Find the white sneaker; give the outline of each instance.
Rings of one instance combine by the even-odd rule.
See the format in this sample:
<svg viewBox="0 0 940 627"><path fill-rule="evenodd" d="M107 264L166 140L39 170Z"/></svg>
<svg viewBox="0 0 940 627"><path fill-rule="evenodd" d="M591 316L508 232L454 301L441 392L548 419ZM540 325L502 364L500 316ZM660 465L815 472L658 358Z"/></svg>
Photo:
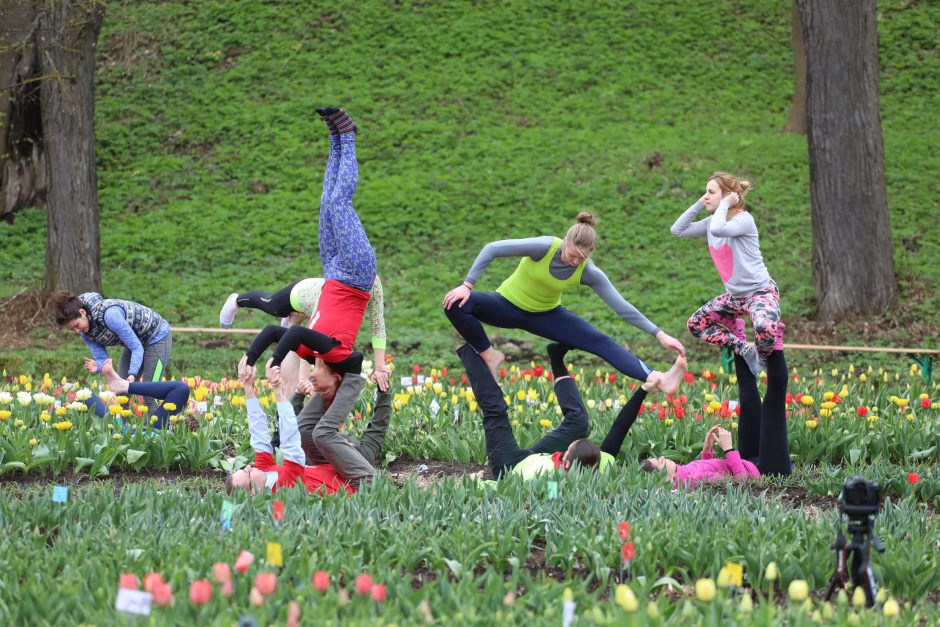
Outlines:
<svg viewBox="0 0 940 627"><path fill-rule="evenodd" d="M236 293L232 293L225 302L221 310L219 318L221 327L226 329L231 328L233 322L238 308L236 301L238 294Z"/></svg>
<svg viewBox="0 0 940 627"><path fill-rule="evenodd" d="M291 326L290 323L289 317L285 317L281 318L280 326L285 328L289 328Z"/></svg>

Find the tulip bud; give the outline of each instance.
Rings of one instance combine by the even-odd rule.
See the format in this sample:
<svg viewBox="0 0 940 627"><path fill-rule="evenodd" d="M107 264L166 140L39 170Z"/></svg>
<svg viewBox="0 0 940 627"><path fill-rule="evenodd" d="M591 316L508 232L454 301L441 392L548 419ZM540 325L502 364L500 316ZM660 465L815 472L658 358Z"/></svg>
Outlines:
<svg viewBox="0 0 940 627"><path fill-rule="evenodd" d="M789 586L788 591L789 598L793 601L798 602L808 599L808 593L809 591L807 582L804 580L792 580Z"/></svg>
<svg viewBox="0 0 940 627"><path fill-rule="evenodd" d="M712 601L715 597L716 589L714 581L709 578L698 579L695 585L696 596L698 600L706 602Z"/></svg>
<svg viewBox="0 0 940 627"><path fill-rule="evenodd" d="M892 597L887 600L884 604L883 609L883 613L885 617L890 618L894 618L899 615L900 609L898 602Z"/></svg>
<svg viewBox="0 0 940 627"><path fill-rule="evenodd" d="M863 588L860 586L856 586L853 593L852 598L852 605L857 608L865 607L866 603L866 599Z"/></svg>
<svg viewBox="0 0 940 627"><path fill-rule="evenodd" d="M775 562L770 562L767 566L765 572L765 578L769 581L775 581L778 577L778 571L777 566Z"/></svg>
<svg viewBox="0 0 940 627"><path fill-rule="evenodd" d="M741 601L739 605L739 609L740 613L745 614L750 614L753 610L753 601L750 595L746 593L742 595Z"/></svg>

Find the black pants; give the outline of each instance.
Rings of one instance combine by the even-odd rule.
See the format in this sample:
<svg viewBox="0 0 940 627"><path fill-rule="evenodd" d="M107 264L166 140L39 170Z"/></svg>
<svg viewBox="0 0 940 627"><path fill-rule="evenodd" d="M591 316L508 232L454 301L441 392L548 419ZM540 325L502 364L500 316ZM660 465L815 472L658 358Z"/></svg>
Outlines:
<svg viewBox="0 0 940 627"><path fill-rule="evenodd" d="M259 309L270 315L282 318L287 316L294 312L290 298L291 291L298 282L294 282L282 289L272 295L268 293L260 291L252 291L241 293L237 296L236 303L240 307Z"/></svg>
<svg viewBox="0 0 940 627"><path fill-rule="evenodd" d="M341 344L339 341L322 333L297 325L287 328L268 324L255 338L246 353L248 365L253 366L268 347L272 344L276 344L272 359L272 366L279 366L289 352L296 351L302 345L322 355Z"/></svg>
<svg viewBox="0 0 940 627"><path fill-rule="evenodd" d="M738 433L738 447L741 457L754 463L762 475L789 475L792 471L788 442L786 411L786 396L789 377L785 356L782 350L775 350L767 357L767 390L762 402L757 387L756 379L742 357L735 355L735 366L738 383L741 411Z"/></svg>
<svg viewBox="0 0 940 627"><path fill-rule="evenodd" d="M466 370L477 402L483 413L483 425L488 459L492 472L497 479L512 470L515 465L530 455L540 453L553 453L566 450L571 443L587 436L589 429L588 415L576 383L572 378L563 379L555 383L555 393L564 415L562 423L529 448L521 449L518 445L508 417L508 409L502 390L481 358L470 346L465 344L457 352Z"/></svg>

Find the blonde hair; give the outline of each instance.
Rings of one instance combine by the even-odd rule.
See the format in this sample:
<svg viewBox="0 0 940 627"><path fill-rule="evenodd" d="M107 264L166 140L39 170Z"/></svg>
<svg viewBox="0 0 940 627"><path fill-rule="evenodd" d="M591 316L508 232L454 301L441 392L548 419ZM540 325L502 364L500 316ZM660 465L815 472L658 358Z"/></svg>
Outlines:
<svg viewBox="0 0 940 627"><path fill-rule="evenodd" d="M588 250L593 251L596 244L596 232L594 227L597 223L597 219L592 213L585 211L580 211L577 216L575 224L570 227L566 233L565 240L569 245L575 246L583 250Z"/></svg>
<svg viewBox="0 0 940 627"><path fill-rule="evenodd" d="M724 196L733 192L738 194L739 198L738 202L728 210L748 211L745 205L745 195L753 188L748 180L739 180L734 176L728 173L722 172L716 172L707 180L716 182Z"/></svg>

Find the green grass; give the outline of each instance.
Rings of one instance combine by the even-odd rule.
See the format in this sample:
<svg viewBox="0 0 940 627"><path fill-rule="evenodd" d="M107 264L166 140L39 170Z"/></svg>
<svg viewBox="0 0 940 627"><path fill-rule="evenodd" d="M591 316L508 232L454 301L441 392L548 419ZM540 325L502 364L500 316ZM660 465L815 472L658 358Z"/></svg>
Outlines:
<svg viewBox="0 0 940 627"><path fill-rule="evenodd" d="M692 5L661 2L426 3L406 7L380 2L337 2L321 8L298 2L111 3L102 33L97 70L97 143L104 292L150 304L177 325L212 324L227 293L250 288L273 289L320 271L316 240L320 179L328 141L312 107L333 102L349 109L362 130L359 143L361 174L356 205L377 251L386 297L390 352L427 363L447 356L457 337L439 311L440 297L463 278L480 246L493 239L563 233L579 209L590 209L601 217L596 260L630 301L665 330L683 339L686 316L722 288L701 241L682 241L667 232L674 218L700 195L706 177L717 168L738 173L757 185L751 197L768 266L781 288L784 316L807 317L813 312L806 138L778 132L788 114L792 84L789 0L755 3L712 1ZM906 292L896 316L936 326L939 320L937 199L934 111L940 108L940 73L933 25L940 19L935 3L879 2L886 170L896 266ZM0 296L37 284L43 273L45 213L25 209L4 231L0 257ZM668 357L638 330L625 327L588 289L566 296L566 304L655 363ZM178 344L177 362L210 367L198 347ZM479 286L494 289L513 265L497 261ZM905 324L893 341L921 345L925 340ZM650 169L646 158L658 153L662 163ZM36 339L35 344L51 348L61 341ZM238 323L259 327L262 315Z"/></svg>

